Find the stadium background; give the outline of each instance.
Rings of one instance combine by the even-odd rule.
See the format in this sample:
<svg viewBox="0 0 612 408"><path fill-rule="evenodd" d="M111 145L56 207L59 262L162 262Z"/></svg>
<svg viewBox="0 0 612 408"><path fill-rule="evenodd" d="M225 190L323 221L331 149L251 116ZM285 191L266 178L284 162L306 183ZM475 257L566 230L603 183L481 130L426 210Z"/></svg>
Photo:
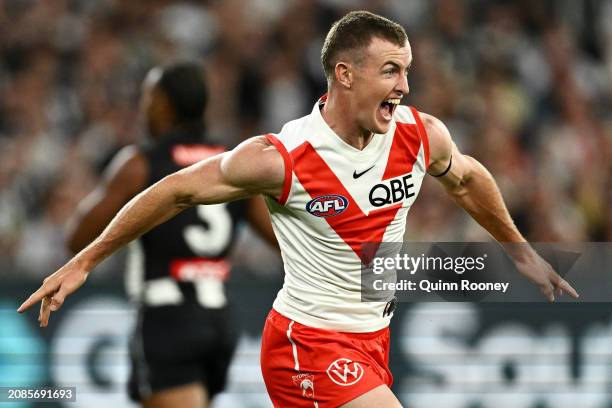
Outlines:
<svg viewBox="0 0 612 408"><path fill-rule="evenodd" d="M184 57L205 61L210 82L211 101L207 119L210 138L232 146L251 135L278 130L285 121L306 114L325 86L318 56L324 36L331 23L349 9L367 9L390 17L406 26L414 52L408 103L445 121L460 148L483 162L497 179L514 219L530 241L612 241L612 0L429 1L281 0L174 2L169 1L57 0L48 1L4 0L0 6L0 386L47 384L77 386L78 403L66 406L128 406L122 384L127 374L125 341L132 314L122 290L122 253L106 262L52 320L49 329L39 331L34 313L19 317L14 310L41 279L68 259L63 242L64 223L79 201L93 186L110 157L121 147L143 137L137 107L141 79L151 66ZM432 304L400 305L393 323L392 368L395 374L395 390L409 407L612 407L612 311L609 304ZM217 407L269 407L258 366L259 337L265 315L281 282L280 260L245 229L235 256L235 272L229 286L241 301L237 306L244 335L231 372L230 388L217 402ZM409 218L406 239L424 241L487 240L487 236L446 198L433 180L427 180Z"/></svg>

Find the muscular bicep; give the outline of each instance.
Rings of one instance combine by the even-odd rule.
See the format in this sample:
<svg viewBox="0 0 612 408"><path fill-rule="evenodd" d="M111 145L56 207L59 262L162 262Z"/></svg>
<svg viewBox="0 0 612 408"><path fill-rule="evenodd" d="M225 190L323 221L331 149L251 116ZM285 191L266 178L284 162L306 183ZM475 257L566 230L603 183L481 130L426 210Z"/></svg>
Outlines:
<svg viewBox="0 0 612 408"><path fill-rule="evenodd" d="M105 171L98 185L79 204L74 214L68 222L67 231L67 245L72 252L76 253L89 244L94 238L98 236L119 210L133 197L145 188L148 176L148 165L144 156L134 146L128 146L121 150L115 157Z"/></svg>
<svg viewBox="0 0 612 408"><path fill-rule="evenodd" d="M460 187L469 178L474 166L473 159L461 153L452 139L449 131L442 121L428 114L420 113L422 120L428 135L430 150L430 165L428 169L428 173L433 176L447 189L455 189Z"/></svg>
<svg viewBox="0 0 612 408"><path fill-rule="evenodd" d="M202 204L212 204L230 201L244 198L259 194L264 194L276 197L280 195L284 179L284 166L281 154L262 136L249 139L230 151L195 164L168 177L170 182L181 184L180 193L177 201L187 206Z"/></svg>

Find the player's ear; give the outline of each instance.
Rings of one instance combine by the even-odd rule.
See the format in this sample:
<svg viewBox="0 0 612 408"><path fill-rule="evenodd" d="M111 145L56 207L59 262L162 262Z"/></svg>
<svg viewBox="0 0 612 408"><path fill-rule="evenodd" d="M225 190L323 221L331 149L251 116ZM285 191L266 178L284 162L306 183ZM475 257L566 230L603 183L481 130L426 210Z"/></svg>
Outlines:
<svg viewBox="0 0 612 408"><path fill-rule="evenodd" d="M353 79L352 68L350 64L342 61L339 61L335 66L335 74L337 82L346 88L350 88L352 84Z"/></svg>

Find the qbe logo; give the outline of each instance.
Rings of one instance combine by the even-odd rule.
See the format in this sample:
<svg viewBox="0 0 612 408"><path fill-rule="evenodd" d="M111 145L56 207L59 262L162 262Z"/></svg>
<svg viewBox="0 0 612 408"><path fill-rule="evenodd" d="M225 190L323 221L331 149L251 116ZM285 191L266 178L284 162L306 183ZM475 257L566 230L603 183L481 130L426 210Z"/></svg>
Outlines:
<svg viewBox="0 0 612 408"><path fill-rule="evenodd" d="M311 214L318 217L329 217L337 215L344 211L349 205L347 198L341 195L325 195L323 196L319 196L313 199L306 204L306 210Z"/></svg>
<svg viewBox="0 0 612 408"><path fill-rule="evenodd" d="M346 358L340 358L331 363L327 370L327 373L331 380L335 383L342 386L349 386L358 382L362 377L364 373L362 366L358 363Z"/></svg>
<svg viewBox="0 0 612 408"><path fill-rule="evenodd" d="M412 177L411 173L384 181L373 186L369 193L369 200L371 205L375 207L381 207L385 205L394 204L408 199L415 196L414 185L411 181Z"/></svg>

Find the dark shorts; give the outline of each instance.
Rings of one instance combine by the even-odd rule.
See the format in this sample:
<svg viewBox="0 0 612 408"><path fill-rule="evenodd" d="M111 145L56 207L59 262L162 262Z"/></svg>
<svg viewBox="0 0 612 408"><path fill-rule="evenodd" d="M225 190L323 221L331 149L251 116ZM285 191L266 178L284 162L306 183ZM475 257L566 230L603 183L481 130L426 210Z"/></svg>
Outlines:
<svg viewBox="0 0 612 408"><path fill-rule="evenodd" d="M238 332L229 308L219 309L205 309L198 305L181 305L141 308L139 312L136 328L130 340L131 375L128 384L129 395L132 400L139 401L159 391L196 382L206 385L210 398L224 389L229 365L237 344Z"/></svg>

